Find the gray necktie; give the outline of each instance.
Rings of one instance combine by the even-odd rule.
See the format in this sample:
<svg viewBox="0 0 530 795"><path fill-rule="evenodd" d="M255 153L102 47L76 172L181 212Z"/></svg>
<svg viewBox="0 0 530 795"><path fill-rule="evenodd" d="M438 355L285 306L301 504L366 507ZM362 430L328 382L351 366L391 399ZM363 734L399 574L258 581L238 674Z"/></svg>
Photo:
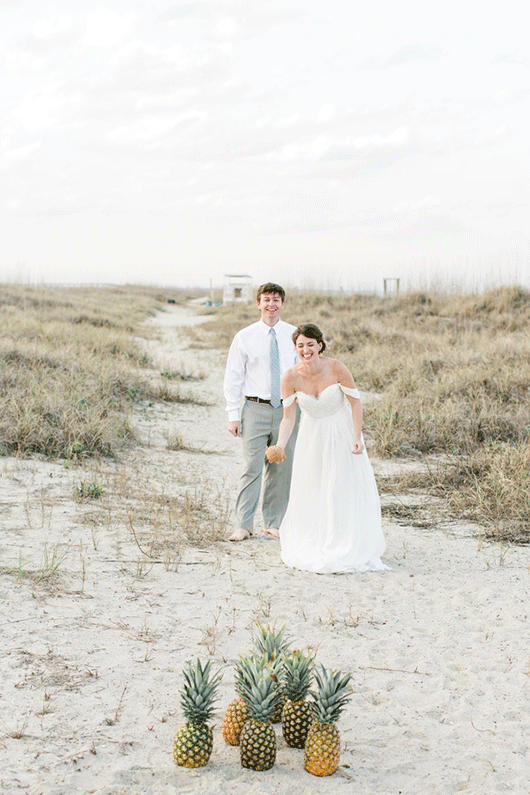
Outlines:
<svg viewBox="0 0 530 795"><path fill-rule="evenodd" d="M270 343L270 355L271 377L271 405L275 408L279 407L281 404L280 364L278 344L275 329L271 327L270 334L271 338Z"/></svg>

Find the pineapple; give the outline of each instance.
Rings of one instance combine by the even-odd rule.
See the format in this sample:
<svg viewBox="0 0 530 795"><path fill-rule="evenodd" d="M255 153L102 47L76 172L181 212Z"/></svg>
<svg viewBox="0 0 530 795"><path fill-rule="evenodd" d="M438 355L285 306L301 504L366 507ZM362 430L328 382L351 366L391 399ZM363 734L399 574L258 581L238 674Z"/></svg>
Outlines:
<svg viewBox="0 0 530 795"><path fill-rule="evenodd" d="M283 655L288 652L289 643L289 639L285 637L286 625L283 625L277 632L272 628L268 624L265 626L258 622L255 640L255 646L256 650L259 655L266 655L271 678L275 681L280 689L282 696L278 703L277 709L272 721L274 724L280 722L282 717L282 710L286 700L286 696L283 692L280 682L280 678L283 665Z"/></svg>
<svg viewBox="0 0 530 795"><path fill-rule="evenodd" d="M305 744L304 765L306 770L316 776L325 776L333 774L339 765L340 757L340 738L336 723L346 703L350 699L351 690L350 686L351 674L343 674L339 671L328 671L321 665L321 672L314 670L314 675L317 685L317 693L310 693L313 697L313 722L309 730Z"/></svg>
<svg viewBox="0 0 530 795"><path fill-rule="evenodd" d="M241 690L240 685L245 676L250 663L248 658L242 657L236 666L235 683L235 688L237 696L228 706L225 713L222 726L222 733L225 743L236 746L240 744L240 737L242 728L249 716L246 703L241 694Z"/></svg>
<svg viewBox="0 0 530 795"><path fill-rule="evenodd" d="M202 767L207 764L211 754L213 745L213 735L211 727L206 724L213 714L213 704L221 677L219 672L210 680L211 664L209 660L204 667L198 658L195 667L190 662L183 672L184 680L184 686L180 692L182 711L186 720L178 729L174 739L173 748L174 761L178 765L190 768Z"/></svg>
<svg viewBox="0 0 530 795"><path fill-rule="evenodd" d="M242 767L260 771L270 769L274 764L276 756L276 736L271 720L275 713L280 699L280 695L277 685L270 676L270 672L264 664L265 658L260 659L250 658L249 662L240 685L242 696L246 702L249 718L245 723L241 732L240 744L241 762Z"/></svg>
<svg viewBox="0 0 530 795"><path fill-rule="evenodd" d="M305 655L299 651L294 651L291 655L285 656L283 672L283 689L287 698L282 711L282 732L287 745L294 748L304 748L306 737L313 719L312 706L306 699L311 682L313 658Z"/></svg>
<svg viewBox="0 0 530 795"><path fill-rule="evenodd" d="M237 697L231 701L226 710L222 725L222 735L226 743L230 745L236 746L240 744L240 737L242 728L248 717L248 712L246 703L242 697Z"/></svg>

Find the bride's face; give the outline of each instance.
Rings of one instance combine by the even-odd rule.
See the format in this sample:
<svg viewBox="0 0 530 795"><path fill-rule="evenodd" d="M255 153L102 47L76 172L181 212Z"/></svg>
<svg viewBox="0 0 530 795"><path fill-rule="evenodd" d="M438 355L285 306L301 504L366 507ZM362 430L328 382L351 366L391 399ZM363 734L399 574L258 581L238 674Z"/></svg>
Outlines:
<svg viewBox="0 0 530 795"><path fill-rule="evenodd" d="M310 362L318 359L322 345L323 344L314 339L306 337L300 334L296 340L295 349L301 361L306 362Z"/></svg>

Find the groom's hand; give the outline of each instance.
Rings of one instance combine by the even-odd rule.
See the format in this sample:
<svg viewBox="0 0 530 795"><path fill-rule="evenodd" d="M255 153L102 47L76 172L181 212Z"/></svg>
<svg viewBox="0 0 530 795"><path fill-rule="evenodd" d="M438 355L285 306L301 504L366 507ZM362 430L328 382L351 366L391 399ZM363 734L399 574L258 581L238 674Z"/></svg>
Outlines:
<svg viewBox="0 0 530 795"><path fill-rule="evenodd" d="M237 421L232 421L228 423L228 431L235 437L240 437L241 435L241 423L238 419Z"/></svg>

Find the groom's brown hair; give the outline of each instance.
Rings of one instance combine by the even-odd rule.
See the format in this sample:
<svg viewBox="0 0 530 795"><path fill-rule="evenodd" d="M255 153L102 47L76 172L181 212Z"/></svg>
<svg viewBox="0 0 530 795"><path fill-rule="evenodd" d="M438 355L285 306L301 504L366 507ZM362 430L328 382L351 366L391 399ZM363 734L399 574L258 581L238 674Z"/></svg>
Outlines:
<svg viewBox="0 0 530 795"><path fill-rule="evenodd" d="M284 288L279 285L275 283L270 282L261 285L258 289L257 293L256 300L259 303L262 294L278 294L283 302L285 301L285 292Z"/></svg>

